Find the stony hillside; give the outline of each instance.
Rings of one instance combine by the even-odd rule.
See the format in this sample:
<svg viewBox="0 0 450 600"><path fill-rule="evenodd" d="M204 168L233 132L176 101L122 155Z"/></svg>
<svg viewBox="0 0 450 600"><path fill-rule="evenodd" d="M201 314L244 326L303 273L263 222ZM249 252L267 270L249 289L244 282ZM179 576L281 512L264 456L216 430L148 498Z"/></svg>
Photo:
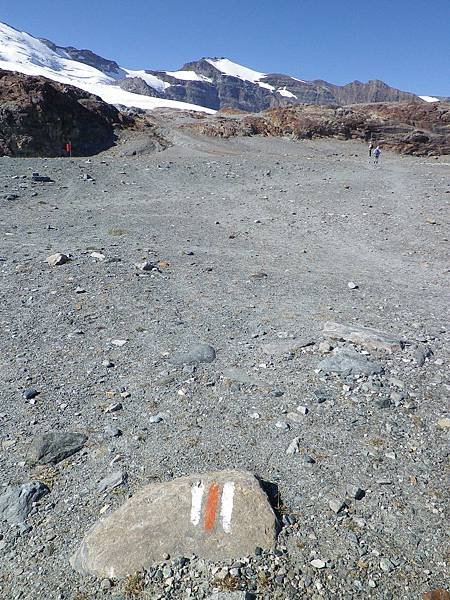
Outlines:
<svg viewBox="0 0 450 600"><path fill-rule="evenodd" d="M450 154L450 105L443 103L387 103L358 105L337 108L322 106L302 105L273 109L254 115L226 111L184 126L203 134L225 138L258 135L281 137L288 135L298 139L309 139L325 137L335 137L342 140L355 139L366 141L370 139L386 147L403 154L426 155Z"/></svg>
<svg viewBox="0 0 450 600"><path fill-rule="evenodd" d="M50 157L62 155L66 142L71 141L75 155L90 155L95 154L113 145L115 139L114 126L124 120L116 108L104 102L99 98L74 87L54 82L42 77L33 77L7 71L0 70L0 155L25 156L43 156Z"/></svg>

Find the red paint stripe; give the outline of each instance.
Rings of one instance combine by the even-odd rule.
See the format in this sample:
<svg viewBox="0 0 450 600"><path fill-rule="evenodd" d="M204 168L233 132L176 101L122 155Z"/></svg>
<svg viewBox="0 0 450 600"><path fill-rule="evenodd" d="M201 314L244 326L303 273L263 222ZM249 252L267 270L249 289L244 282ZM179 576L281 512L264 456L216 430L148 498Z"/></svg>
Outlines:
<svg viewBox="0 0 450 600"><path fill-rule="evenodd" d="M216 520L218 504L219 504L219 486L216 482L212 482L209 488L208 495L205 508L204 521L204 528L207 532L212 529Z"/></svg>

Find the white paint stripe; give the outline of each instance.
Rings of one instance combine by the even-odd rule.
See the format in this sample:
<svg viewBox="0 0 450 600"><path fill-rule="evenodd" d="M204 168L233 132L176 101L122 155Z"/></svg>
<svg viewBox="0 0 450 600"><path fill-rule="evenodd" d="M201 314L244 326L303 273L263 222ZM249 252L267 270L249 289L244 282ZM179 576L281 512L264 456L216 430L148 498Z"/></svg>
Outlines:
<svg viewBox="0 0 450 600"><path fill-rule="evenodd" d="M222 493L221 510L220 515L222 519L223 530L227 533L231 532L231 522L233 509L234 497L234 492L235 486L234 482L225 482Z"/></svg>
<svg viewBox="0 0 450 600"><path fill-rule="evenodd" d="M201 513L202 501L204 490L204 484L201 480L192 485L191 492L192 497L191 512L191 521L194 526L198 525L200 521Z"/></svg>

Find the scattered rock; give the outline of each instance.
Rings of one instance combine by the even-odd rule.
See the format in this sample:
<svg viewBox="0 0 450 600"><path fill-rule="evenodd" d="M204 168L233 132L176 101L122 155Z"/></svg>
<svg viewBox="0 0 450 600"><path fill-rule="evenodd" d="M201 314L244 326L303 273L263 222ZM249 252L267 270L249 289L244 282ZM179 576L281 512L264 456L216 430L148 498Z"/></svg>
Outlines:
<svg viewBox="0 0 450 600"><path fill-rule="evenodd" d="M440 418L437 423L439 427L443 429L447 429L450 428L450 418Z"/></svg>
<svg viewBox="0 0 450 600"><path fill-rule="evenodd" d="M37 436L32 443L29 450L28 455L30 462L44 464L56 464L82 449L87 440L87 436L79 433L71 432L52 432Z"/></svg>
<svg viewBox="0 0 450 600"><path fill-rule="evenodd" d="M64 254L60 253L57 253L52 255L47 258L47 263L51 266L58 266L62 265L66 263L70 260L68 256Z"/></svg>
<svg viewBox="0 0 450 600"><path fill-rule="evenodd" d="M346 491L348 496L351 498L358 500L362 500L364 498L365 494L365 490L364 490L359 487L355 485L347 485Z"/></svg>
<svg viewBox="0 0 450 600"><path fill-rule="evenodd" d="M171 364L179 366L187 364L188 365L194 365L200 363L210 363L214 361L216 357L215 349L211 345L205 344L197 344L188 349L186 352L181 352L177 353L168 359Z"/></svg>
<svg viewBox="0 0 450 600"><path fill-rule="evenodd" d="M156 264L149 261L143 261L145 262L137 263L135 267L142 271L146 271L147 272L155 270L158 271L158 268Z"/></svg>
<svg viewBox="0 0 450 600"><path fill-rule="evenodd" d="M352 281L350 281L349 283L348 281L348 285L347 283L349 289L354 290L354 289L358 289L360 287L357 284Z"/></svg>
<svg viewBox="0 0 450 600"><path fill-rule="evenodd" d="M101 577L120 577L135 573L150 567L155 562L162 561L164 555L168 554L173 557L195 555L211 560L235 559L253 553L256 546L267 549L273 547L276 536L276 518L266 496L255 477L249 473L238 471L222 471L184 477L167 482L150 484L137 492L117 510L94 526L70 561L75 570Z"/></svg>
<svg viewBox="0 0 450 600"><path fill-rule="evenodd" d="M30 400L36 397L39 393L36 389L32 388L28 388L23 391L23 396L26 400Z"/></svg>
<svg viewBox="0 0 450 600"><path fill-rule="evenodd" d="M347 508L345 501L333 499L329 501L329 506L332 511L337 514L346 508Z"/></svg>
<svg viewBox="0 0 450 600"><path fill-rule="evenodd" d="M380 568L385 572L391 572L394 568L394 566L392 562L387 558L384 557L380 559Z"/></svg>
<svg viewBox="0 0 450 600"><path fill-rule="evenodd" d="M299 448L300 438L296 436L291 442L286 450L286 454L291 455L292 455L299 452Z"/></svg>
<svg viewBox="0 0 450 600"><path fill-rule="evenodd" d="M326 562L320 559L315 559L310 562L311 566L312 566L317 569L322 569L326 567Z"/></svg>
<svg viewBox="0 0 450 600"><path fill-rule="evenodd" d="M346 325L333 322L325 322L323 329L324 336L334 339L348 341L365 347L369 349L385 350L391 352L402 349L406 343L400 338L378 330L357 325Z"/></svg>
<svg viewBox="0 0 450 600"><path fill-rule="evenodd" d="M5 521L11 525L21 524L25 521L33 506L33 503L38 501L43 495L50 493L48 487L39 481L8 487L4 493L0 496L0 522Z"/></svg>
<svg viewBox="0 0 450 600"><path fill-rule="evenodd" d="M104 430L104 436L108 438L114 437L118 437L122 435L122 433L120 429L116 427L109 425L107 425Z"/></svg>
<svg viewBox="0 0 450 600"><path fill-rule="evenodd" d="M383 372L383 368L380 363L370 360L365 356L353 350L344 348L336 348L332 354L321 361L318 366L319 370L325 373L337 373L345 376L352 375L354 376L379 374Z"/></svg>
<svg viewBox="0 0 450 600"><path fill-rule="evenodd" d="M115 488L121 485L125 482L127 478L127 474L120 470L118 470L108 475L100 481L97 488L100 493L107 491L110 491Z"/></svg>

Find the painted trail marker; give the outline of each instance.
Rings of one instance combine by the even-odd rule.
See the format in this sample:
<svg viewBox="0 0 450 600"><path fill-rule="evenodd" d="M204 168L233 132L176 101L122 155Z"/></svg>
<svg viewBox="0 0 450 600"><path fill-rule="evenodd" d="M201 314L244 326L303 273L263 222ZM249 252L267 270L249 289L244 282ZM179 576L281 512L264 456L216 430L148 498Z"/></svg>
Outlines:
<svg viewBox="0 0 450 600"><path fill-rule="evenodd" d="M275 544L277 521L267 497L256 478L249 472L228 470L184 477L163 483L154 483L144 487L118 509L96 524L86 535L79 548L69 561L76 570L102 577L122 577L149 567L154 563L162 561L165 553L173 557L195 555L214 561L234 559L253 553L255 547L270 548Z"/></svg>

